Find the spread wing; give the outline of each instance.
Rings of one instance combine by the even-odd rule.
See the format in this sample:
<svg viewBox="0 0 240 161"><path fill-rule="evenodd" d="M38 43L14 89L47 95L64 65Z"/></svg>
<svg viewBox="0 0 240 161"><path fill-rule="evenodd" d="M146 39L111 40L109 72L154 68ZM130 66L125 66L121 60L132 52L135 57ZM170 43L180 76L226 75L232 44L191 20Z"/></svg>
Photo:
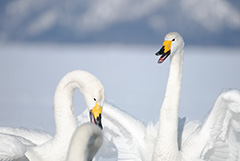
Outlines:
<svg viewBox="0 0 240 161"><path fill-rule="evenodd" d="M102 121L103 127L104 137L104 141L103 145L100 150L96 156L96 160L101 160L100 155L104 161L106 158L116 160L116 158L119 160L127 160L131 161L144 160L145 156L151 158L152 154L147 152L152 151L153 145L147 143L152 142L153 144L155 135L151 135L152 133L155 129L154 125L150 124L147 128L140 120L136 119L128 113L121 110L106 102L103 107ZM86 111L78 117L79 123L81 124L84 122L89 121L87 111Z"/></svg>
<svg viewBox="0 0 240 161"><path fill-rule="evenodd" d="M183 153L190 158L194 159L194 157L199 158L203 160L220 161L238 161L240 157L240 92L237 90L231 90L222 93L218 98L212 110L209 114L202 126L194 135L190 136L188 140L183 143Z"/></svg>
<svg viewBox="0 0 240 161"><path fill-rule="evenodd" d="M30 130L22 128L1 127L0 127L0 160L3 161L14 161L16 160L21 161L19 160L24 161L28 159L23 155L26 151L28 146L32 146L39 145L47 141L52 137L48 134L44 132L36 130Z"/></svg>
<svg viewBox="0 0 240 161"><path fill-rule="evenodd" d="M17 137L9 135L3 134L1 132L0 137L0 160L6 161L10 161L15 159L20 158L23 156L26 151L26 147Z"/></svg>

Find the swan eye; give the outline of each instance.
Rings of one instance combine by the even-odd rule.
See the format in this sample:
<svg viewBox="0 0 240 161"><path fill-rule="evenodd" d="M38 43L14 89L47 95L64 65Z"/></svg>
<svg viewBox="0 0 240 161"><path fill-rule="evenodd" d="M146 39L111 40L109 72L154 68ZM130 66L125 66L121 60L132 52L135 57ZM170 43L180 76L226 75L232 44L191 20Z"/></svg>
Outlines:
<svg viewBox="0 0 240 161"><path fill-rule="evenodd" d="M172 39L172 41L175 41L175 39Z"/></svg>
<svg viewBox="0 0 240 161"><path fill-rule="evenodd" d="M96 101L96 98L94 98L94 101Z"/></svg>

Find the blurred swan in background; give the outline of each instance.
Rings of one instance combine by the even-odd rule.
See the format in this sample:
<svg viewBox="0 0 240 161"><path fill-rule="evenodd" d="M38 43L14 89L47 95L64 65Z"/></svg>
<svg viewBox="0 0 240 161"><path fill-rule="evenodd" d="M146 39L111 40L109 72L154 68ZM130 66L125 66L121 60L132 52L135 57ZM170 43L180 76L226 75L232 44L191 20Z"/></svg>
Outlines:
<svg viewBox="0 0 240 161"><path fill-rule="evenodd" d="M86 71L77 70L69 73L64 76L59 83L56 89L54 99L54 112L56 128L56 132L55 136L51 137L47 134L42 132L42 133L33 130L19 129L15 129L6 127L4 128L0 128L0 160L9 160L20 159L34 161L66 161L67 153L72 136L75 131L77 127L77 123L76 116L73 109L73 94L75 89L79 89L83 96L86 102L90 116L91 122L97 125L102 129L101 119L102 105L104 101L105 97L104 88L100 81L94 76Z"/></svg>
<svg viewBox="0 0 240 161"><path fill-rule="evenodd" d="M99 127L91 123L86 123L76 129L76 130L71 141L68 154L67 161L92 161L93 158L96 153L100 147L102 143L103 137L102 132Z"/></svg>

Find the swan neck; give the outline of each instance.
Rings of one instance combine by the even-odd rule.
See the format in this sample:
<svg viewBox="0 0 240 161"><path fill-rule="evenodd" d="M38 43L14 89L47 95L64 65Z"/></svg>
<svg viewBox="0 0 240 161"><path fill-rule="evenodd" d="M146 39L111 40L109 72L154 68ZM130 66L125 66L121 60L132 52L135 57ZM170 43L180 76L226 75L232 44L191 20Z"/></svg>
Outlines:
<svg viewBox="0 0 240 161"><path fill-rule="evenodd" d="M165 157L174 158L178 158L179 153L178 150L178 143L177 139L178 135L178 111L180 98L181 84L182 76L183 54L183 50L179 50L171 57L169 77L167 85L164 99L160 113L159 124L157 140L155 145L155 149L153 157L153 160L165 160L169 159ZM171 156L167 156L164 154L171 154ZM172 160L176 160L178 159L174 159Z"/></svg>
<svg viewBox="0 0 240 161"><path fill-rule="evenodd" d="M70 82L61 81L57 87L55 94L54 101L54 113L56 128L56 132L55 137L62 135L66 138L67 134L71 134L72 135L75 130L77 126L77 121L76 116L74 112L73 103L73 96L75 89L79 88L81 92L81 87L77 81L68 81Z"/></svg>

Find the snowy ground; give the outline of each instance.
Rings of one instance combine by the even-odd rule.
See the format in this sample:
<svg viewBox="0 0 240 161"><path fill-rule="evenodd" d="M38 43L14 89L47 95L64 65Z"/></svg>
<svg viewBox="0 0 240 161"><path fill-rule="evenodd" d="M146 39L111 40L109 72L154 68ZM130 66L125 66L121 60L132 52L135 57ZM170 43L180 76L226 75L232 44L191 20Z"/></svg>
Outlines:
<svg viewBox="0 0 240 161"><path fill-rule="evenodd" d="M169 68L169 59L162 64L157 64L158 57L154 55L161 46L142 46L102 45L51 45L1 44L0 50L0 126L22 127L33 128L41 128L53 134L55 129L54 124L52 103L55 89L59 81L66 73L76 69L86 70L97 76L102 82L105 87L106 93L106 99L114 104L118 107L146 123L150 121L156 122L158 117L165 91ZM181 97L180 112L181 117L186 116L192 119L197 119L202 121L204 117L212 107L217 97L224 88L233 88L240 89L240 49L195 47L186 47L185 51L183 80ZM83 98L77 90L75 97L75 107L77 114L83 111L85 107Z"/></svg>

